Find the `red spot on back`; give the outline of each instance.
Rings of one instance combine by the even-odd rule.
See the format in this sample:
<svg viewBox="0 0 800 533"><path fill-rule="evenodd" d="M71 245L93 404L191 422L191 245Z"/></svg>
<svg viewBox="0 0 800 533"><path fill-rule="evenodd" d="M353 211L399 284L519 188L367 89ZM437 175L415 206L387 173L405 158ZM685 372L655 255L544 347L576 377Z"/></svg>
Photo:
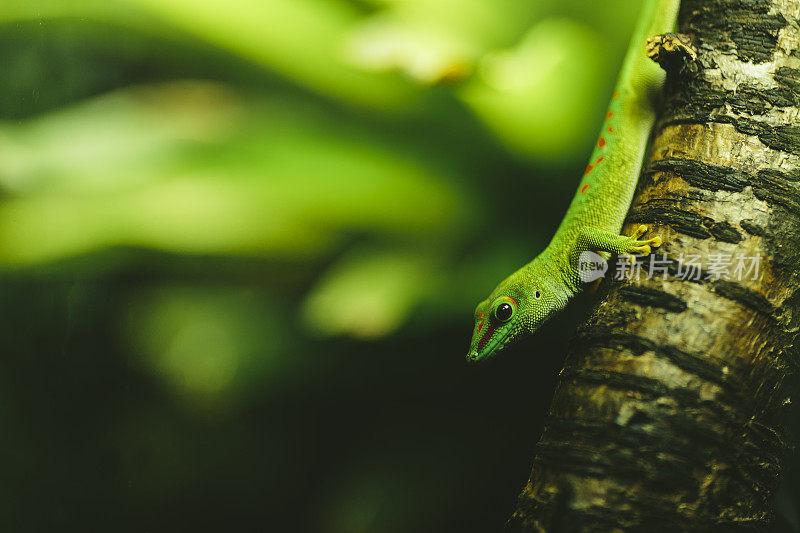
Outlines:
<svg viewBox="0 0 800 533"><path fill-rule="evenodd" d="M619 92L615 90L612 94L612 99L615 99L619 97Z"/></svg>
<svg viewBox="0 0 800 533"><path fill-rule="evenodd" d="M599 148L604 148L606 145L606 141L604 137L602 136L600 136L599 140L598 138L598 143L597 143Z"/></svg>
<svg viewBox="0 0 800 533"><path fill-rule="evenodd" d="M614 112L610 110L609 110L606 115L606 120L610 120L614 115Z"/></svg>
<svg viewBox="0 0 800 533"><path fill-rule="evenodd" d="M613 126L609 125L607 129L610 134L612 134L614 133L614 129Z"/></svg>
<svg viewBox="0 0 800 533"><path fill-rule="evenodd" d="M589 188L590 184L584 184L580 189L580 194L584 194L588 188Z"/></svg>
<svg viewBox="0 0 800 533"><path fill-rule="evenodd" d="M590 163L587 167L585 171L584 176L588 175L594 168L604 161L604 155L601 155L594 163Z"/></svg>

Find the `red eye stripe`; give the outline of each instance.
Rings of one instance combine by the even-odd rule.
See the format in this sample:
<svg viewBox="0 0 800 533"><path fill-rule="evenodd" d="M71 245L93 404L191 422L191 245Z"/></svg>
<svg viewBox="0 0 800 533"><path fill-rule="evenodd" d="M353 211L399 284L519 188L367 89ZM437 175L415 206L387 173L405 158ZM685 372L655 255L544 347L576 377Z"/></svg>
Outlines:
<svg viewBox="0 0 800 533"><path fill-rule="evenodd" d="M477 348L479 352L486 346L496 330L496 326L490 325L487 329L483 336L478 343Z"/></svg>
<svg viewBox="0 0 800 533"><path fill-rule="evenodd" d="M484 325L485 325L485 321L481 321L478 325L478 327L476 333L476 334L480 334L481 330L482 330Z"/></svg>
<svg viewBox="0 0 800 533"><path fill-rule="evenodd" d="M515 305L516 306L518 306L518 302L513 298L509 296L505 296L504 299L509 301Z"/></svg>

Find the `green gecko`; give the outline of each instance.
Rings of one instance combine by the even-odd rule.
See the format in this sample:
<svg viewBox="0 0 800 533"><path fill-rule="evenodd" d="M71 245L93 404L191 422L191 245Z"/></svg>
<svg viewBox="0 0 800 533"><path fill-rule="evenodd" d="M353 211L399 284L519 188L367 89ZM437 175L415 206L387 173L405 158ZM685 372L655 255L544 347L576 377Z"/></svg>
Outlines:
<svg viewBox="0 0 800 533"><path fill-rule="evenodd" d="M651 99L663 83L665 73L646 56L645 50L648 37L672 31L677 15L679 0L646 0L621 69L600 134L583 177L565 216L550 243L540 255L504 280L475 308L475 324L467 361L478 361L495 354L511 342L532 333L544 322L567 305L568 301L583 289L578 269L578 259L585 250L596 252L607 258L612 253L645 255L662 243L660 237L641 240L648 226L640 225L632 236L619 235L635 190L649 134L656 118Z"/></svg>

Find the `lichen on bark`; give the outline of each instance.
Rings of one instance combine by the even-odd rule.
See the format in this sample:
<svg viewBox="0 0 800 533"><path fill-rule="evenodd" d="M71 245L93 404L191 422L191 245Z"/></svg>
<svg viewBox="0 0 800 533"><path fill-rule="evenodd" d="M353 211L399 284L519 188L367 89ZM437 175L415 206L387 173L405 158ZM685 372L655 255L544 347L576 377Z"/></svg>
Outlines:
<svg viewBox="0 0 800 533"><path fill-rule="evenodd" d="M649 278L604 281L604 295L589 320L579 328L568 355L535 456L531 476L519 499L510 528L524 531L699 530L763 527L773 519L773 501L789 442L786 426L798 369L797 335L800 328L800 19L798 0L683 0L679 20L680 45L657 58L668 73L661 113L626 225L627 230L646 222L666 243L655 252L668 271ZM691 280L682 275L688 257L738 256L758 258L758 275L719 277L703 268Z"/></svg>

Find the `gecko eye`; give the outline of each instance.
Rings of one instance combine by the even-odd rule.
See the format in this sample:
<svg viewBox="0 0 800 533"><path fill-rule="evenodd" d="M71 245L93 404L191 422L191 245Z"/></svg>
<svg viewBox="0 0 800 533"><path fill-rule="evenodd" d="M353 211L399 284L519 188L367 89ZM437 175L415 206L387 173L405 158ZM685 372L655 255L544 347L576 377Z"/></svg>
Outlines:
<svg viewBox="0 0 800 533"><path fill-rule="evenodd" d="M495 317L501 322L506 322L510 319L513 314L513 307L508 303L501 303L495 310Z"/></svg>

